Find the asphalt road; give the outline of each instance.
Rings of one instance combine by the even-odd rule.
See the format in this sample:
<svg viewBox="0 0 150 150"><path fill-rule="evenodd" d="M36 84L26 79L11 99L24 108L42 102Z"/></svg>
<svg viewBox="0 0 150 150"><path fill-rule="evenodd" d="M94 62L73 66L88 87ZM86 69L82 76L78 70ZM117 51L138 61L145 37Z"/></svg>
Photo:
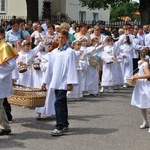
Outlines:
<svg viewBox="0 0 150 150"><path fill-rule="evenodd" d="M133 88L129 88L127 89L115 90L113 94L108 92L101 94L97 97L93 97L86 95L82 100L78 101L69 101L68 104L69 112L70 132L69 132L62 136L56 137L51 136L50 132L54 129L55 119L47 118L45 117L40 121L35 120L35 113L34 109L30 109L17 106L12 106L12 112L14 119L11 125L12 130L12 134L8 136L4 136L0 137L0 150L22 150L20 149L28 150L150 150L150 133L148 133L148 129L139 129L140 124L142 123L142 119L141 114L139 109L130 105L130 102Z"/></svg>

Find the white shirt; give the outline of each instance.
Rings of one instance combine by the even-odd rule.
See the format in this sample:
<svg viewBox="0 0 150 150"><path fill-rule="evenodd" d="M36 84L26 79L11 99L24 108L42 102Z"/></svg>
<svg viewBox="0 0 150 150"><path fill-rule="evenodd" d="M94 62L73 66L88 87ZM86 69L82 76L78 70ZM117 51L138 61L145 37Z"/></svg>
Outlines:
<svg viewBox="0 0 150 150"><path fill-rule="evenodd" d="M145 37L145 46L150 47L150 33L148 34L146 34Z"/></svg>

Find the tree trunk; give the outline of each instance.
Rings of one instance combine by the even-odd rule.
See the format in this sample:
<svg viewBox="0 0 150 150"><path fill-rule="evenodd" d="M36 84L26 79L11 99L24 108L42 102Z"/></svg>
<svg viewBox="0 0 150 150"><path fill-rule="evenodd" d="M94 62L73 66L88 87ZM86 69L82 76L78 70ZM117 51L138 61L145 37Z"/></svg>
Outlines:
<svg viewBox="0 0 150 150"><path fill-rule="evenodd" d="M143 25L150 24L150 4L149 0L140 0L140 4L139 8L141 16L141 25Z"/></svg>
<svg viewBox="0 0 150 150"><path fill-rule="evenodd" d="M27 20L29 20L29 19L33 21L38 21L39 20L38 13L38 0L26 0L27 8Z"/></svg>

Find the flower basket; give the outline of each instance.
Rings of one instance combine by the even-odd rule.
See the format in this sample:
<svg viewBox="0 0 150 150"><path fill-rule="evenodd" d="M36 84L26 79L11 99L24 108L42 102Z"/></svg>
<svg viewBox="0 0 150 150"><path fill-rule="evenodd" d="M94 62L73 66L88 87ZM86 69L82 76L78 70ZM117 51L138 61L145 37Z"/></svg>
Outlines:
<svg viewBox="0 0 150 150"><path fill-rule="evenodd" d="M37 107L41 107L45 105L46 93L47 92L42 90L38 88L36 88L28 87L20 85L14 85L14 94L9 96L8 98L8 102L13 105L22 106L32 108Z"/></svg>
<svg viewBox="0 0 150 150"><path fill-rule="evenodd" d="M137 81L138 80L134 80L130 77L126 77L126 82L128 85L135 86Z"/></svg>

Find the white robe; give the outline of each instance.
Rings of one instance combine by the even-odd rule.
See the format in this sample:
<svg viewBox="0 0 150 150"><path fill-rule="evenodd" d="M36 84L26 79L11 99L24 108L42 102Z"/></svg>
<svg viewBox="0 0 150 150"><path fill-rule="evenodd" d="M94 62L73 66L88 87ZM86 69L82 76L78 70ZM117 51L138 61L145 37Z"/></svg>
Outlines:
<svg viewBox="0 0 150 150"><path fill-rule="evenodd" d="M67 96L68 100L78 100L83 97L82 86L82 70L81 66L79 62L81 56L80 51L75 51L76 57L77 70L79 83L78 85L73 85L73 90L67 92Z"/></svg>
<svg viewBox="0 0 150 150"><path fill-rule="evenodd" d="M68 48L64 51L59 51L57 47L56 49L51 52L50 58L48 64L48 66L46 72L44 76L43 83L50 84L49 88L54 89L68 90L67 89L67 84L78 84L78 77L76 67L76 57L74 51L70 48Z"/></svg>
<svg viewBox="0 0 150 150"><path fill-rule="evenodd" d="M45 103L46 104L42 107L36 107L35 111L37 112L35 113L40 113L46 115L55 115L54 103L55 101L55 94L53 89L49 88L49 83L47 86L48 91L47 92ZM42 60L40 65L41 69L43 72L43 77L46 71L50 55L50 53L48 53L46 54L43 56L42 55ZM42 82L43 84L43 81Z"/></svg>
<svg viewBox="0 0 150 150"><path fill-rule="evenodd" d="M11 59L2 65L0 65L0 99L2 99L9 96L9 95L13 93L12 82L12 71L14 70L16 63L14 59Z"/></svg>

